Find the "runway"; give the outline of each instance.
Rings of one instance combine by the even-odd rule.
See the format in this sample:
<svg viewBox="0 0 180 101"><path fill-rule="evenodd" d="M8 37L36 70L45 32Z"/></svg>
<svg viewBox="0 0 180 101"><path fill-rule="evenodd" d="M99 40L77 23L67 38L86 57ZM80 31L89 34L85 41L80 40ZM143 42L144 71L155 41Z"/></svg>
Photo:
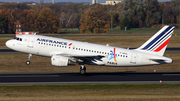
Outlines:
<svg viewBox="0 0 180 101"><path fill-rule="evenodd" d="M169 83L180 83L180 72L118 72L112 73L108 72L110 73L88 73L84 75L80 75L79 73L41 73L23 74L0 74L0 85L48 85L67 84L150 84Z"/></svg>
<svg viewBox="0 0 180 101"><path fill-rule="evenodd" d="M9 49L0 49L0 53L20 53L20 52ZM180 52L180 48L168 48L167 47L166 52ZM132 49L136 49L134 48L129 48Z"/></svg>

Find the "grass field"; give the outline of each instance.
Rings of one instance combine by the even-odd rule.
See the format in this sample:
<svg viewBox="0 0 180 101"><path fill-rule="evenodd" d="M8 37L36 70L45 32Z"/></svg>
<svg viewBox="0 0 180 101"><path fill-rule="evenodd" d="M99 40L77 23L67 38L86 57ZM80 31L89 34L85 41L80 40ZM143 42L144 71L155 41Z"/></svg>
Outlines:
<svg viewBox="0 0 180 101"><path fill-rule="evenodd" d="M126 84L116 85L106 85L100 84L102 85L64 85L44 86L0 86L0 100L3 101L7 100L10 101L62 101L60 100L67 101L80 101L78 100L85 101L118 101L116 100L125 101L179 101L180 99L180 84L145 84L147 85L141 84L136 84L132 85L130 84L124 85Z"/></svg>

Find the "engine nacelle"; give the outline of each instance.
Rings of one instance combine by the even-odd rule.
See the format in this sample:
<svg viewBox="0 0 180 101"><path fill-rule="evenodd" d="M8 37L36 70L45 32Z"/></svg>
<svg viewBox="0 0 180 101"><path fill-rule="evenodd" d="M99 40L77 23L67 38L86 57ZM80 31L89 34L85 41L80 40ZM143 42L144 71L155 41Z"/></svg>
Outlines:
<svg viewBox="0 0 180 101"><path fill-rule="evenodd" d="M51 57L51 64L54 66L67 66L68 64L68 57L58 56L55 55Z"/></svg>
<svg viewBox="0 0 180 101"><path fill-rule="evenodd" d="M70 57L59 56L57 55L53 55L51 58L51 63L53 66L57 66L62 67L70 65L74 65L77 63L72 61L68 58Z"/></svg>

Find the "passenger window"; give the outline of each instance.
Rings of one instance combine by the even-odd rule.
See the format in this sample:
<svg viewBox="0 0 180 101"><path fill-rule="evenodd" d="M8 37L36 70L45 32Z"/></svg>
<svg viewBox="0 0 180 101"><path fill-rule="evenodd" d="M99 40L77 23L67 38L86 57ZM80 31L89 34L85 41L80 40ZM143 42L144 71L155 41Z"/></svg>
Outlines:
<svg viewBox="0 0 180 101"><path fill-rule="evenodd" d="M22 38L20 38L20 41L22 41Z"/></svg>

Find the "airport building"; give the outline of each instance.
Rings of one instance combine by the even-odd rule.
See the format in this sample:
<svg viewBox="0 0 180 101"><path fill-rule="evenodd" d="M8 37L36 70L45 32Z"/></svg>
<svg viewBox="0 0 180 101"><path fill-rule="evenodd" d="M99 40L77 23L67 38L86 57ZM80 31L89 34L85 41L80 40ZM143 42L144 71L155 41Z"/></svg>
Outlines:
<svg viewBox="0 0 180 101"><path fill-rule="evenodd" d="M121 1L106 1L106 3L101 3L99 4L106 5L115 5L119 3L121 3Z"/></svg>
<svg viewBox="0 0 180 101"><path fill-rule="evenodd" d="M92 0L92 4L94 4L98 3L97 0Z"/></svg>

